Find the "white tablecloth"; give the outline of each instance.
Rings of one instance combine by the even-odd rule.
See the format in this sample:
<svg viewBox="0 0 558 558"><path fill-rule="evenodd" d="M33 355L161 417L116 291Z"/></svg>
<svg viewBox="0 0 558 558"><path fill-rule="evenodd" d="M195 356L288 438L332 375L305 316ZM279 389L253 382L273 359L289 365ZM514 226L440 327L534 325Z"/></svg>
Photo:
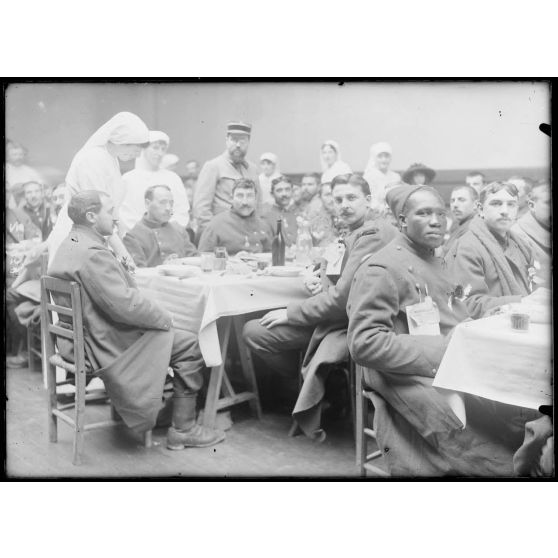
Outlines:
<svg viewBox="0 0 558 558"><path fill-rule="evenodd" d="M138 271L135 278L139 288L146 294L152 297L173 315L174 327L198 334L201 352L207 366L219 366L222 362L216 322L219 317L239 315L262 310L284 307L288 302L305 299L309 296L301 277L244 276L232 275L219 276L215 273L184 279L159 275L154 269L143 269Z"/></svg>
<svg viewBox="0 0 558 558"><path fill-rule="evenodd" d="M542 405L552 405L551 325L547 323L530 323L529 331L521 332L511 329L509 316L498 315L464 323L456 327L433 383L435 387L453 391L469 393L503 403L535 409Z"/></svg>

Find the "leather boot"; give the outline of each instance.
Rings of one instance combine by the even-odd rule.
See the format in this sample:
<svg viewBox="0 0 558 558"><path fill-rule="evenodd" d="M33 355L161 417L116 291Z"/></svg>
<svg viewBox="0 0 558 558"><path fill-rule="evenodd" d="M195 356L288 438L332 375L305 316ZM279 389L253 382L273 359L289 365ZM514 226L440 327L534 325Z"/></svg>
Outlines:
<svg viewBox="0 0 558 558"><path fill-rule="evenodd" d="M167 448L173 450L181 450L187 447L207 447L219 443L225 439L225 432L212 429L196 424L196 402L197 394L191 394L185 395L173 396L173 408L172 425L167 432Z"/></svg>

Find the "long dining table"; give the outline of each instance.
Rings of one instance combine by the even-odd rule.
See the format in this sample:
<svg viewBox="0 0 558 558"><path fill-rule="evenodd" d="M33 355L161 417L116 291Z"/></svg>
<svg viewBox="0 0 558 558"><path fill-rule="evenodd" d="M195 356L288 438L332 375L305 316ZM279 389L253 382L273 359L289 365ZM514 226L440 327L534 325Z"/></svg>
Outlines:
<svg viewBox="0 0 558 558"><path fill-rule="evenodd" d="M215 425L217 411L248 401L257 416L261 417L261 411L254 370L250 352L242 341L243 316L254 312L284 307L291 301L306 299L309 295L300 276L292 277L278 277L252 273L245 275L235 275L212 272L188 278L183 278L161 275L156 268L143 268L136 271L136 282L141 291L154 299L173 315L174 327L197 334L201 353L207 366L211 369L203 418L204 425L211 427ZM245 391L238 393L234 390L225 368L226 355L232 335L236 338L246 387Z"/></svg>

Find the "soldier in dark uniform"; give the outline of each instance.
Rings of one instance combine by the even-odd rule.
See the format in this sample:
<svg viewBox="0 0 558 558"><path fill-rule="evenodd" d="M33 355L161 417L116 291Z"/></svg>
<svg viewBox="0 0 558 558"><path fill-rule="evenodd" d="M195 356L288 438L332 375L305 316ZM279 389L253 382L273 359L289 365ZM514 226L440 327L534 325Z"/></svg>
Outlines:
<svg viewBox="0 0 558 558"><path fill-rule="evenodd" d="M311 437L320 436L318 405L323 397L325 377L316 375L322 363L342 362L348 358L346 339L347 319L345 305L354 272L365 255L377 251L396 235L397 231L392 225L379 221L365 221L368 211L370 199L370 190L365 179L354 175L340 175L333 180L333 198L340 216L351 230L345 240L346 248L338 263L340 277L335 285L329 283L326 277L328 265L322 271L325 286L313 296L302 302L290 303L286 309L273 310L259 320L252 320L245 325L243 335L246 342L253 352L259 356L278 374L293 377L298 373L299 351L307 349L302 371L305 381L294 411L297 421L305 433Z"/></svg>
<svg viewBox="0 0 558 558"><path fill-rule="evenodd" d="M113 201L105 193L89 190L85 190L74 195L69 202L68 214L74 224L69 235L59 247L48 269L48 275L80 283L83 310L85 355L89 370L100 376L116 409L129 427L144 431L153 427L162 404L163 387L169 362L174 372L172 425L167 432L167 448L177 450L186 447L204 447L223 441L225 434L196 424L196 398L202 384L203 361L195 334L172 328L172 316L139 291L132 277L109 249L106 240L114 231ZM73 362L73 347L71 341L59 337L58 348L64 359Z"/></svg>
<svg viewBox="0 0 558 558"><path fill-rule="evenodd" d="M363 366L365 381L374 391L375 411L374 424L379 446L384 454L389 472L394 476L437 476L442 475L513 476L512 455L521 442L507 440L505 432L492 432L489 420L480 412L482 405L477 398L465 398L466 406L475 404L475 411L468 412L468 424L464 426L432 383L454 327L468 316L466 307L459 299L447 304L455 286L441 260L434 252L442 243L447 224L444 202L434 188L422 186L398 186L388 191L386 198L394 215L399 217L402 235L363 263L356 273L347 304L349 350L356 363Z"/></svg>

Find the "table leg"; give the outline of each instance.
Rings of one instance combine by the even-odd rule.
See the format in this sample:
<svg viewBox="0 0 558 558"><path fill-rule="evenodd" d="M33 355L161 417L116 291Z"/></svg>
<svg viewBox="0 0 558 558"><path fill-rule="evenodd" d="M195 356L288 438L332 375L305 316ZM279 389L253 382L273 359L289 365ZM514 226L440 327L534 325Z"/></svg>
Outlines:
<svg viewBox="0 0 558 558"><path fill-rule="evenodd" d="M215 428L216 417L223 379L225 372L225 363L230 337L232 322L231 318L226 317L223 321L225 322L222 334L222 339L220 339L222 364L211 368L209 384L206 397L203 420L203 425L209 428Z"/></svg>

